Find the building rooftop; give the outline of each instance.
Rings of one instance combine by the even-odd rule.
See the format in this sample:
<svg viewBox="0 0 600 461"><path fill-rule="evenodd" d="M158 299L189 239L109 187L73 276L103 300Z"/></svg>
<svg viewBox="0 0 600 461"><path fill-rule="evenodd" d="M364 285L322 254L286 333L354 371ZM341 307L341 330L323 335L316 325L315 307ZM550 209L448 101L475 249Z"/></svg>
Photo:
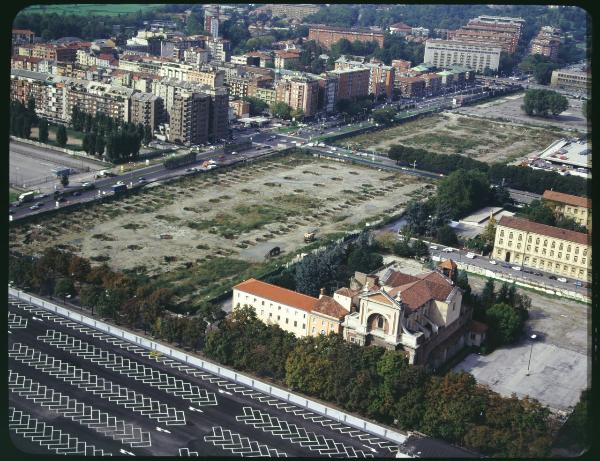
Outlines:
<svg viewBox="0 0 600 461"><path fill-rule="evenodd" d="M383 35L383 31L379 29L379 30L372 29L366 28L355 28L357 27L347 28L330 26L317 24L310 24L308 28L315 29L320 29L330 31L334 31L346 33L363 33L379 35Z"/></svg>
<svg viewBox="0 0 600 461"><path fill-rule="evenodd" d="M520 218L503 216L499 221L498 225L526 232L536 233L542 235L584 245L588 245L590 242L590 235L547 225L538 223Z"/></svg>
<svg viewBox="0 0 600 461"><path fill-rule="evenodd" d="M538 158L554 163L558 163L583 168L591 168L591 163L592 157L591 152L586 141L576 141L564 139L561 139L554 142L541 153L539 154Z"/></svg>
<svg viewBox="0 0 600 461"><path fill-rule="evenodd" d="M253 278L240 283L232 288L243 292L264 298L279 303L311 312L319 299L290 290L260 281Z"/></svg>
<svg viewBox="0 0 600 461"><path fill-rule="evenodd" d="M340 305L339 303L329 296L323 295L317 301L313 307L311 312L322 314L334 318L339 319L343 319L349 312Z"/></svg>
<svg viewBox="0 0 600 461"><path fill-rule="evenodd" d="M562 203L569 205L591 209L592 205L591 199L584 197L577 196L554 191L550 190L546 190L542 196L544 199L557 202Z"/></svg>

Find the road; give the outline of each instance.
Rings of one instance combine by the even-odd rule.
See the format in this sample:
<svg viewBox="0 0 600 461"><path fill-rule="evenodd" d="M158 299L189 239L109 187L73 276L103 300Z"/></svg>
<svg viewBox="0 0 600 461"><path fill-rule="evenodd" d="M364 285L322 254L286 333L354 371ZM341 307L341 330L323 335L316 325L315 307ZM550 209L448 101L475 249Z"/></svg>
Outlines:
<svg viewBox="0 0 600 461"><path fill-rule="evenodd" d="M561 277L550 273L531 268L519 266L495 260L477 255L473 258L467 258L467 254L472 250L447 247L442 245L434 244L429 246L431 255L444 259L450 258L458 262L475 266L491 271L497 274L508 275L516 279L524 282L545 285L550 289L565 289L587 295L589 295L587 286L584 282L581 287L575 285L576 279L565 277L568 282L560 282L549 277ZM452 252L444 251L447 248L451 248ZM518 266L520 270L512 269Z"/></svg>
<svg viewBox="0 0 600 461"><path fill-rule="evenodd" d="M176 361L158 356L145 349L9 297L9 425L13 442L26 452L53 453L61 449L80 454L126 454L153 456L221 456L244 455L308 457L393 457L399 448L396 444L331 420L325 417Z"/></svg>

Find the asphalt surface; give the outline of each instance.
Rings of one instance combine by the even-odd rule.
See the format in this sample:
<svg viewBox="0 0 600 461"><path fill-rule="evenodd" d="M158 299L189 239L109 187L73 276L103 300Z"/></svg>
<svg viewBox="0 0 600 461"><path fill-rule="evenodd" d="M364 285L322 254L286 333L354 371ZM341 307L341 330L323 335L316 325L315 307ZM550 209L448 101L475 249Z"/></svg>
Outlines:
<svg viewBox="0 0 600 461"><path fill-rule="evenodd" d="M301 457L329 456L334 457L394 457L399 449L396 444L338 423L304 409L165 357L155 357L147 350L9 297L9 425L12 441L18 448L31 453L55 453L58 448L80 454L124 454L177 456L196 453L200 456L247 456L251 455Z"/></svg>

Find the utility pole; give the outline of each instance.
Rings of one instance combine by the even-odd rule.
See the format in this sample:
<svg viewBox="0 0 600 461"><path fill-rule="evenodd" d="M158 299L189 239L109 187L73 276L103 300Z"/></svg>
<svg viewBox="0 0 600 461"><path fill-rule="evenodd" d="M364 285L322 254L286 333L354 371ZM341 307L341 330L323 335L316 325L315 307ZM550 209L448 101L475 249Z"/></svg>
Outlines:
<svg viewBox="0 0 600 461"><path fill-rule="evenodd" d="M528 366L526 374L526 376L529 376L531 358L532 354L532 350L534 342L537 337L537 335L533 334L530 336L531 342L530 353L529 357Z"/></svg>

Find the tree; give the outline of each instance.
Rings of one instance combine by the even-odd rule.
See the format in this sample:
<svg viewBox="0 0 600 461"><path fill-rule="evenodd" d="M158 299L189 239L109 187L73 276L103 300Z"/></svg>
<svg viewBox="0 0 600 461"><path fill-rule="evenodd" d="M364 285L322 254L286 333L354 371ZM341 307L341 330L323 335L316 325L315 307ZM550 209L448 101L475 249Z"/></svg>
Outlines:
<svg viewBox="0 0 600 461"><path fill-rule="evenodd" d="M539 223L544 224L551 226L555 226L556 222L554 211L552 209L546 202L539 200L533 200L524 208L523 212L529 220Z"/></svg>
<svg viewBox="0 0 600 461"><path fill-rule="evenodd" d="M458 245L458 241L455 231L447 224L437 229L436 236L436 240L441 244L447 246L454 246Z"/></svg>
<svg viewBox="0 0 600 461"><path fill-rule="evenodd" d="M372 113L373 120L377 123L383 125L389 125L393 124L395 115L398 114L396 110L392 108L387 108L383 109L374 110Z"/></svg>
<svg viewBox="0 0 600 461"><path fill-rule="evenodd" d="M67 295L71 295L75 293L75 288L73 282L70 278L61 278L56 281L54 292L55 295L64 299Z"/></svg>
<svg viewBox="0 0 600 461"><path fill-rule="evenodd" d="M270 109L274 117L285 119L290 119L291 115L291 110L292 110L290 106L283 102L275 102L271 104Z"/></svg>
<svg viewBox="0 0 600 461"><path fill-rule="evenodd" d="M488 204L491 196L489 181L484 173L479 171L471 171L457 170L441 181L438 187L436 198L437 202L444 205L451 213L451 218L456 219L464 216L471 211L478 209Z"/></svg>
<svg viewBox="0 0 600 461"><path fill-rule="evenodd" d="M255 97L246 96L241 99L247 102L250 104L250 116L254 116L262 114L264 110L268 109L269 107L267 103L260 99Z"/></svg>
<svg viewBox="0 0 600 461"><path fill-rule="evenodd" d="M491 216L484 230L480 235L482 239L488 246L492 247L494 243L495 239L496 228L497 222L495 218Z"/></svg>
<svg viewBox="0 0 600 461"><path fill-rule="evenodd" d="M494 304L495 300L495 290L494 279L488 278L485 284L480 297L480 303L484 310L488 309L490 307Z"/></svg>
<svg viewBox="0 0 600 461"><path fill-rule="evenodd" d="M522 108L528 116L535 115L543 117L547 117L549 112L555 116L565 111L568 107L568 100L562 95L550 90L527 90L525 96Z"/></svg>
<svg viewBox="0 0 600 461"><path fill-rule="evenodd" d="M522 332L523 326L523 320L517 311L511 305L504 303L496 303L486 311L486 323L489 325L488 336L491 346L494 347L506 344L510 344L517 340Z"/></svg>
<svg viewBox="0 0 600 461"><path fill-rule="evenodd" d="M104 153L105 145L105 141L103 136L99 135L97 136L96 137L96 141L95 150L96 154L101 155Z"/></svg>
<svg viewBox="0 0 600 461"><path fill-rule="evenodd" d="M418 239L413 243L412 248L413 251L415 255L415 257L421 258L422 257L429 257L430 254L429 249L426 243L422 240Z"/></svg>
<svg viewBox="0 0 600 461"><path fill-rule="evenodd" d="M41 118L40 121L38 131L38 139L40 142L47 143L48 141L48 122L45 118Z"/></svg>
<svg viewBox="0 0 600 461"><path fill-rule="evenodd" d="M382 256L364 248L356 248L350 252L347 261L347 270L351 273L358 271L366 273L369 273L382 266L383 262Z"/></svg>
<svg viewBox="0 0 600 461"><path fill-rule="evenodd" d="M152 127L149 125L145 125L144 128L144 134L143 141L145 145L147 145L151 142L153 138L152 131Z"/></svg>
<svg viewBox="0 0 600 461"><path fill-rule="evenodd" d="M63 125L59 125L56 135L56 140L57 144L61 147L65 147L67 143L67 133L66 129Z"/></svg>
<svg viewBox="0 0 600 461"><path fill-rule="evenodd" d="M298 120L302 120L304 117L304 111L300 108L299 108L291 111L290 116L292 119L298 121Z"/></svg>

